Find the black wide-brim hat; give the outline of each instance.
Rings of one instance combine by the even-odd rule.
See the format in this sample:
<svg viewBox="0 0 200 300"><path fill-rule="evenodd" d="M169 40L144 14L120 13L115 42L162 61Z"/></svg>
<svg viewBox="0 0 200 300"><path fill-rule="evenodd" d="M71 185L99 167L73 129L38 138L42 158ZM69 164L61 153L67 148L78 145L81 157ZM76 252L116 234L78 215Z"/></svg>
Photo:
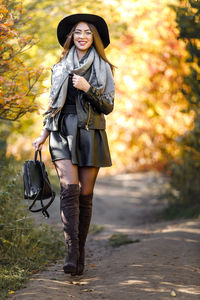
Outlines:
<svg viewBox="0 0 200 300"><path fill-rule="evenodd" d="M110 43L110 41L108 27L104 19L101 17L97 15L89 14L75 14L67 16L60 21L57 28L57 36L59 43L63 46L66 40L67 35L69 34L73 26L80 22L87 22L93 24L96 28L101 38L103 44L105 49Z"/></svg>

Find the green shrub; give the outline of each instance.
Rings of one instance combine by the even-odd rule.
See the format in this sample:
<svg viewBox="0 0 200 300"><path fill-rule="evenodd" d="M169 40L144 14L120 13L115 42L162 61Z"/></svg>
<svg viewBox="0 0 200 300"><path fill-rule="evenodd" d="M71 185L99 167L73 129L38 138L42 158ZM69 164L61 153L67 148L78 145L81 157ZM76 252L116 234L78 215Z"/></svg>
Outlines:
<svg viewBox="0 0 200 300"><path fill-rule="evenodd" d="M178 162L173 162L171 169L171 181L170 181L172 189L177 190L177 194L172 203L173 208L180 206L179 209L189 209L194 212L193 206L195 207L196 215L200 214L199 202L200 198L200 121L200 82L199 78L200 66L200 2L193 0L180 1L180 6L172 6L176 13L177 26L179 29L179 38L183 40L186 44L186 49L188 53L187 61L188 67L188 74L184 78L184 84L182 90L182 92L187 101L187 107L184 112L186 113L193 112L194 118L194 124L193 129L187 132L179 138L180 152L181 153Z"/></svg>
<svg viewBox="0 0 200 300"><path fill-rule="evenodd" d="M118 247L122 245L133 243L137 243L141 241L139 239L133 240L125 234L117 233L116 234L112 234L109 238L108 240L108 244L113 247Z"/></svg>
<svg viewBox="0 0 200 300"><path fill-rule="evenodd" d="M94 235L99 233L103 231L105 228L104 226L96 224L90 224L89 231L89 233L94 234Z"/></svg>

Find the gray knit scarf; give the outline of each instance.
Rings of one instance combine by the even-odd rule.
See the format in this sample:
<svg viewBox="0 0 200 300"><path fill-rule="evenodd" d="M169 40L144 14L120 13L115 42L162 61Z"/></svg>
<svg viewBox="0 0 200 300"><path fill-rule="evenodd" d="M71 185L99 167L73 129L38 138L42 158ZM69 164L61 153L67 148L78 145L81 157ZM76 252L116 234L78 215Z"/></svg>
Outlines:
<svg viewBox="0 0 200 300"><path fill-rule="evenodd" d="M52 70L51 83L50 95L49 110L44 114L50 114L50 116L55 116L56 113L61 110L61 109L64 104L65 99L63 96L59 96L67 93L69 75L74 73L78 75L83 76L89 83L91 85L98 89L105 97L107 96L114 95L114 83L112 73L109 64L104 61L98 54L96 50L93 46L89 49L87 54L84 59L79 62L75 46L73 46L62 60L62 61L58 63L53 65L51 69Z"/></svg>

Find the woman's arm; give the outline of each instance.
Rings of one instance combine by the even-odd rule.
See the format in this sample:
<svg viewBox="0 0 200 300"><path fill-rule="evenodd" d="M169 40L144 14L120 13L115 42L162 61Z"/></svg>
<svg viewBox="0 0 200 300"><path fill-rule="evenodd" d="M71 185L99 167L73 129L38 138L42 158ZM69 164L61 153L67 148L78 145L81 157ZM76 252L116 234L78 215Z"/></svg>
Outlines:
<svg viewBox="0 0 200 300"><path fill-rule="evenodd" d="M114 105L114 88L112 92L108 93L102 93L95 87L90 85L84 77L74 74L72 79L73 85L76 88L83 91L84 93L91 105L95 107L98 111L107 115L108 114L113 111ZM112 76L109 68L109 76ZM109 79L113 80L112 78Z"/></svg>
<svg viewBox="0 0 200 300"><path fill-rule="evenodd" d="M42 147L43 145L50 133L46 128L43 128L39 137L34 140L32 144L35 150L42 150Z"/></svg>
<svg viewBox="0 0 200 300"><path fill-rule="evenodd" d="M106 93L100 93L100 91L94 87L92 86L90 86L89 90L85 93L87 97L87 99L98 111L103 113L107 115L107 114L111 113L114 107L114 92L109 93L105 94Z"/></svg>

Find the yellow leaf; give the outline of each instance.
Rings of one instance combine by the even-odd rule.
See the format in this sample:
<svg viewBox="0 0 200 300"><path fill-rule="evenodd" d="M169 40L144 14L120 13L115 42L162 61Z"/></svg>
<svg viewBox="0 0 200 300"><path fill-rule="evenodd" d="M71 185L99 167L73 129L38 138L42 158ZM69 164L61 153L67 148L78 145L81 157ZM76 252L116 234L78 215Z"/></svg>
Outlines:
<svg viewBox="0 0 200 300"><path fill-rule="evenodd" d="M11 55L7 52L5 52L2 56L3 60L5 60L9 58L10 56Z"/></svg>
<svg viewBox="0 0 200 300"><path fill-rule="evenodd" d="M176 297L176 294L174 290L171 291L171 296L174 297Z"/></svg>
<svg viewBox="0 0 200 300"><path fill-rule="evenodd" d="M80 291L87 292L93 292L95 290L93 289L84 289Z"/></svg>

